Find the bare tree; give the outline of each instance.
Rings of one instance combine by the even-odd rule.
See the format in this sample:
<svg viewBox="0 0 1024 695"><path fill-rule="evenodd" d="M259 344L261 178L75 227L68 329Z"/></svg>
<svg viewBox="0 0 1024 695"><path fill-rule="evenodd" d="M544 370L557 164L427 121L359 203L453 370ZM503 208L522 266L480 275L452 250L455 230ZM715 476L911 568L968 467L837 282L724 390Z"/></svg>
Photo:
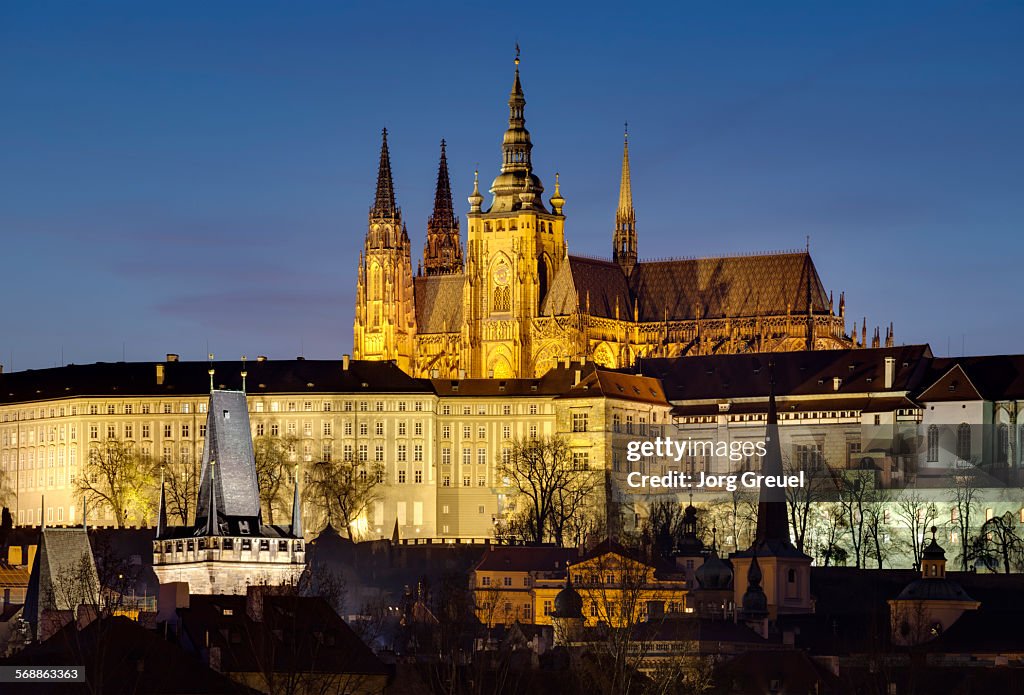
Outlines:
<svg viewBox="0 0 1024 695"><path fill-rule="evenodd" d="M802 469L805 474L805 486L795 486L785 488L790 529L796 546L799 551L803 552L813 509L818 502L822 498L827 487L828 479L822 472L820 468L811 468L803 469L793 465L791 460L787 455L784 467L787 475L798 474Z"/></svg>
<svg viewBox="0 0 1024 695"><path fill-rule="evenodd" d="M869 552L874 556L878 569L882 569L885 560L893 554L898 548L899 544L888 532L887 513L892 501L891 491L882 488L874 487L869 492L864 508L865 521L864 532L866 538L864 564L867 565L867 556Z"/></svg>
<svg viewBox="0 0 1024 695"><path fill-rule="evenodd" d="M819 541L816 548L818 554L822 561L823 566L827 567L831 565L845 564L848 554L841 544L840 539L844 532L846 525L843 507L838 502L826 502L819 505L820 519L817 525Z"/></svg>
<svg viewBox="0 0 1024 695"><path fill-rule="evenodd" d="M123 528L131 515L143 522L151 517L155 507L155 496L156 467L151 458L136 451L133 443L111 437L96 445L91 449L82 475L76 480L79 491L86 493L92 502L105 505L112 511L116 525Z"/></svg>
<svg viewBox="0 0 1024 695"><path fill-rule="evenodd" d="M1024 539L1021 535L1017 519L1012 512L1008 511L1001 516L995 516L984 523L972 543L972 558L994 572L1001 570L1007 574L1024 567Z"/></svg>
<svg viewBox="0 0 1024 695"><path fill-rule="evenodd" d="M167 509L168 513L178 517L183 526L188 525L195 512L194 506L197 500L200 480L197 463L188 462L173 466L164 467L164 475L165 489L167 496Z"/></svg>
<svg viewBox="0 0 1024 695"><path fill-rule="evenodd" d="M353 527L357 519L365 513L369 507L378 497L382 469L379 465L369 472L365 463L346 460L344 461L321 461L313 464L310 479L305 498L328 522L345 529L348 537L353 538Z"/></svg>
<svg viewBox="0 0 1024 695"><path fill-rule="evenodd" d="M559 545L563 544L569 520L585 509L588 498L596 490L598 479L594 471L574 464L572 453L563 437L554 436L534 439L524 439L514 442L508 462L499 465L499 474L505 478L514 495L512 513L516 523L520 523L533 542L543 542L550 539Z"/></svg>
<svg viewBox="0 0 1024 695"><path fill-rule="evenodd" d="M924 498L918 491L906 489L896 498L893 508L896 516L908 534L915 567L919 568L926 530L935 524L938 518L938 509L934 503Z"/></svg>
<svg viewBox="0 0 1024 695"><path fill-rule="evenodd" d="M977 485L976 475L973 469L967 468L951 472L951 485L947 491L954 513L954 519L950 522L958 533L959 555L962 570L967 571L970 562L971 548L972 514L980 503L980 491Z"/></svg>
<svg viewBox="0 0 1024 695"><path fill-rule="evenodd" d="M291 463L295 458L295 449L298 439L293 435L287 435L283 437L261 436L254 439L255 464L258 482L261 505L268 524L274 524L274 510L283 504L287 492L285 484L289 479L288 475Z"/></svg>
<svg viewBox="0 0 1024 695"><path fill-rule="evenodd" d="M864 559L866 547L865 529L867 518L867 508L875 491L874 470L839 470L833 469L833 476L838 492L838 503L843 511L845 525L856 567L860 568Z"/></svg>

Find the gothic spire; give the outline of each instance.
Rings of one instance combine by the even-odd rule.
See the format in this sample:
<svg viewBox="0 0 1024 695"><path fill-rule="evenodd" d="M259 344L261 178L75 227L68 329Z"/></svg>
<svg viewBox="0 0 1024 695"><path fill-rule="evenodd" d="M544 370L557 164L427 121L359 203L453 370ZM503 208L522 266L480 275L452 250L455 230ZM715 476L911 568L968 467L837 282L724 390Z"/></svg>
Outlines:
<svg viewBox="0 0 1024 695"><path fill-rule="evenodd" d="M296 473L293 502L291 531L293 536L297 538L302 538L303 536L299 490L299 473L298 466L296 466Z"/></svg>
<svg viewBox="0 0 1024 695"><path fill-rule="evenodd" d="M635 213L632 199L628 144L628 125L624 137L624 144L619 199L616 215L615 231L613 241L613 260L620 265L624 273L628 276L637 262L637 238L635 224Z"/></svg>
<svg viewBox="0 0 1024 695"><path fill-rule="evenodd" d="M790 546L784 487L761 486L759 494L755 548L764 544ZM774 365L769 365L770 391L765 438L766 452L762 459L761 472L766 476L774 476L776 480L782 479L783 471L775 391Z"/></svg>
<svg viewBox="0 0 1024 695"><path fill-rule="evenodd" d="M454 212L446 154L446 142L442 138L433 212L427 223L427 237L424 253L424 263L427 275L446 274L462 271L462 255L459 231L459 221Z"/></svg>
<svg viewBox="0 0 1024 695"><path fill-rule="evenodd" d="M394 218L396 214L396 207L394 190L387 139L387 131L385 127L382 131L382 142L375 200L371 213L371 217L380 218Z"/></svg>
<svg viewBox="0 0 1024 695"><path fill-rule="evenodd" d="M167 528L167 508L164 478L162 471L161 476L161 485L157 521L156 538L161 538L165 535Z"/></svg>

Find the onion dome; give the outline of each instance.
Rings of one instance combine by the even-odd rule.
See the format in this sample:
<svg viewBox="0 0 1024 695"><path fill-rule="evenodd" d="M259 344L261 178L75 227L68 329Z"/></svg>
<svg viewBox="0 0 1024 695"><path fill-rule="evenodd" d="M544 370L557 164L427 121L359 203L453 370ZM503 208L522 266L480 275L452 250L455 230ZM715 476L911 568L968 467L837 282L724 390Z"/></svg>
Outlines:
<svg viewBox="0 0 1024 695"><path fill-rule="evenodd" d="M474 173L474 188L472 194L467 198L471 208L470 212L480 212L481 210L482 203L484 199L479 190L479 173L477 169Z"/></svg>
<svg viewBox="0 0 1024 695"><path fill-rule="evenodd" d="M549 200L552 210L554 214L562 214L562 209L566 200L561 196L560 191L559 174L556 172L555 183L555 187L553 195Z"/></svg>
<svg viewBox="0 0 1024 695"><path fill-rule="evenodd" d="M710 554L704 562L695 572L695 577L701 590L722 590L731 588L733 583L733 572L731 567L719 557L713 548Z"/></svg>
<svg viewBox="0 0 1024 695"><path fill-rule="evenodd" d="M571 585L571 580L567 577L566 585L556 596L554 600L554 609L551 615L555 618L572 619L583 620L583 601L580 595Z"/></svg>

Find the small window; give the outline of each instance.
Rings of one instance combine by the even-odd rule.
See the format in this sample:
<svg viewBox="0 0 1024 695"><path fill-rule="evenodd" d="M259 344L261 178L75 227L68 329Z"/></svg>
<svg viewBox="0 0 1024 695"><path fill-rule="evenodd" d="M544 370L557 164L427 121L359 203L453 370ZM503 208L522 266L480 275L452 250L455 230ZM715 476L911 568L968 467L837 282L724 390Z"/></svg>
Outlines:
<svg viewBox="0 0 1024 695"><path fill-rule="evenodd" d="M248 520L243 520L239 522L239 532L244 535L250 535L250 526Z"/></svg>

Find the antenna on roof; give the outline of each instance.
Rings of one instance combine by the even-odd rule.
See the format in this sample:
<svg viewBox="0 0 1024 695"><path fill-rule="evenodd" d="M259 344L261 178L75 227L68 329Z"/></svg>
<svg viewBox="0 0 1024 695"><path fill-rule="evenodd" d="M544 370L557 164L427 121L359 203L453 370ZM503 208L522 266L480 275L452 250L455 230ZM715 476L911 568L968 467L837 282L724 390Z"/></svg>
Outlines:
<svg viewBox="0 0 1024 695"><path fill-rule="evenodd" d="M246 391L246 379L247 375L246 366L246 361L247 359L245 355L242 355L241 359L242 365L241 378L242 376L242 392L245 393Z"/></svg>

